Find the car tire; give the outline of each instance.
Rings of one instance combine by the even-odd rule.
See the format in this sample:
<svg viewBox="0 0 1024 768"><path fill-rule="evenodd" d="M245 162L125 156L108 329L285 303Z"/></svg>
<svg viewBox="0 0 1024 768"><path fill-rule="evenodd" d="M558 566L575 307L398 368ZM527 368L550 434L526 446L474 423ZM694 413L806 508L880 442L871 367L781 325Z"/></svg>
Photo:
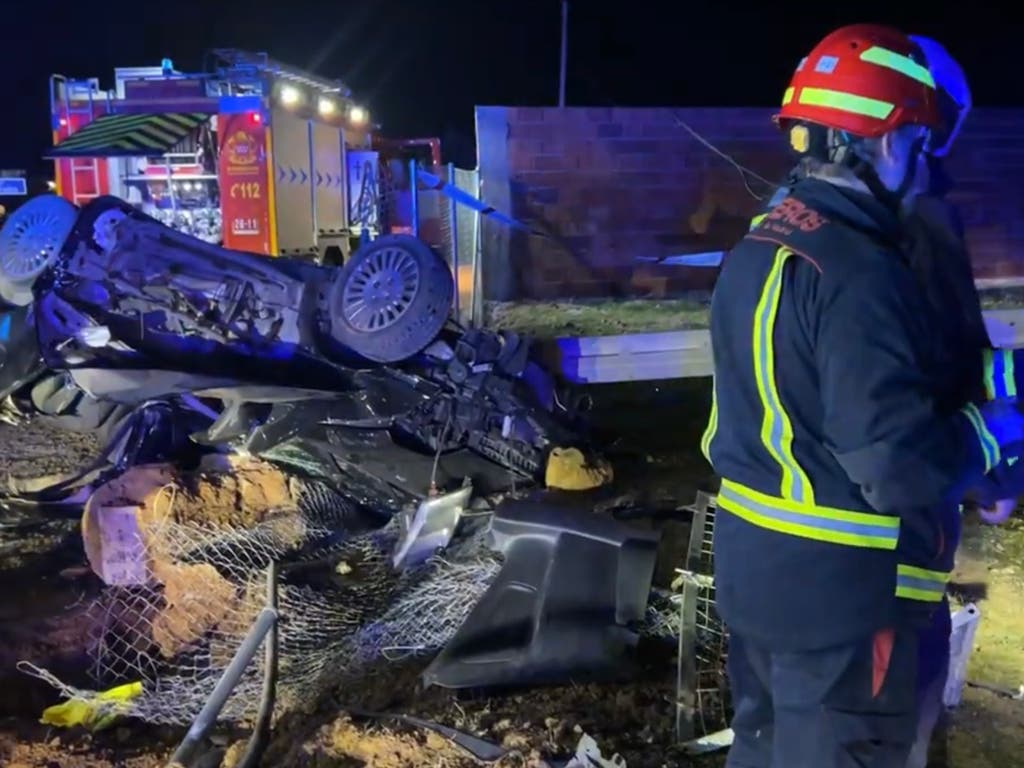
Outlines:
<svg viewBox="0 0 1024 768"><path fill-rule="evenodd" d="M418 353L434 340L449 318L454 294L454 280L448 265L429 246L411 235L384 235L356 250L331 281L327 291L327 307L331 338L365 358L378 363L397 362Z"/></svg>
<svg viewBox="0 0 1024 768"><path fill-rule="evenodd" d="M32 289L37 279L54 264L74 227L79 211L72 203L56 195L49 194L32 198L16 209L7 217L0 232L0 299L8 305L25 307L33 301Z"/></svg>

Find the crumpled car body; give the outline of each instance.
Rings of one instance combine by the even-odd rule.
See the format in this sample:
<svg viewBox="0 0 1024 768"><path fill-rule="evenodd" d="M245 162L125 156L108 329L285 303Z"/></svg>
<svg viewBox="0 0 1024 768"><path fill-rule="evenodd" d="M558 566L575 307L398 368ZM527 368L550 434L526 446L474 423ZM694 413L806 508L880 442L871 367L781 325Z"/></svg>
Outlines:
<svg viewBox="0 0 1024 768"><path fill-rule="evenodd" d="M0 392L7 416L33 414L66 420L71 428L106 429L109 442L103 462L77 478L32 492L37 500L51 501L132 464L186 456L195 451L241 450L330 482L342 493L383 520L405 510L404 558L455 534L468 483L476 494L504 493L536 484L552 447L581 443L572 414L561 408L553 379L535 360L528 342L514 334L462 328L448 319L454 286L446 263L413 237L385 236L357 251L342 269L230 251L172 230L114 198L98 198L71 215L59 197L31 200L22 222L41 211L48 230L21 224L17 210L0 233L0 247L15 255L46 255L36 267L0 273L0 295L7 300L12 332L0 373ZM622 672L618 660L633 646L653 573L656 537L611 520L597 520L589 510L563 509L542 495L526 505L499 506L493 520L493 546L505 555L504 577L429 672L430 681L460 687L556 679L587 671Z"/></svg>

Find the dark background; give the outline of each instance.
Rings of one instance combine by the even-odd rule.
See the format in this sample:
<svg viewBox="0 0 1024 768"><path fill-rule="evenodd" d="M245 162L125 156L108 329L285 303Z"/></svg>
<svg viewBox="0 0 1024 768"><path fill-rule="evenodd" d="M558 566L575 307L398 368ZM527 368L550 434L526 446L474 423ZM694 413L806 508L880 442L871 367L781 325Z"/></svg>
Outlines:
<svg viewBox="0 0 1024 768"><path fill-rule="evenodd" d="M6 110L0 125L0 168L43 169L39 156L49 141L48 75L54 72L77 78L99 76L104 87L111 86L114 67L155 65L168 56L182 72L202 69L204 51L218 46L264 51L281 61L348 82L390 136L441 136L449 159L473 168L473 105L556 105L561 11L559 0L282 0L78 1L6 0L0 25L0 61L6 80ZM1024 24L994 4L856 3L780 3L570 0L568 105L766 106L776 104L797 61L832 27L863 21L884 22L943 40L972 77L976 104L990 106L1024 105L1021 59Z"/></svg>

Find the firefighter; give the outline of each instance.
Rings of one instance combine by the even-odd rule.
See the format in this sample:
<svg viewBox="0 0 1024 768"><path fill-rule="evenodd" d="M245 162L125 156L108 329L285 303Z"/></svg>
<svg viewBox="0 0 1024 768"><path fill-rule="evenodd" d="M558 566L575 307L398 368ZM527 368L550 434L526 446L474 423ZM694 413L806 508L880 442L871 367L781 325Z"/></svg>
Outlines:
<svg viewBox="0 0 1024 768"><path fill-rule="evenodd" d="M897 29L861 24L830 33L798 66L776 120L807 160L789 195L760 221L726 259L712 301L711 332L716 372L712 415L701 447L722 479L715 544L715 578L719 609L730 631L729 674L734 703L732 768L904 767L916 735L917 640L945 595L952 553L944 544L958 537L957 503L967 488L1000 461L1003 449L1024 440L1024 420L1006 398L940 412L933 386L935 371L925 297L901 253L902 211L918 190L918 161L940 121L934 83L918 46Z"/></svg>

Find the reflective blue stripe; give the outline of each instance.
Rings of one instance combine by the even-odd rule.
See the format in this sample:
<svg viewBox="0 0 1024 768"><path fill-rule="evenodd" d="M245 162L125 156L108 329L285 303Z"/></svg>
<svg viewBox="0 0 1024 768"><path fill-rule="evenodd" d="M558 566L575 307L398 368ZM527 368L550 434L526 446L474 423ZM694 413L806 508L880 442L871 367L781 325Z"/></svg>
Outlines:
<svg viewBox="0 0 1024 768"><path fill-rule="evenodd" d="M926 602L940 602L945 593L950 576L948 572L930 570L903 564L898 564L897 569L897 577L896 596L905 599L911 599Z"/></svg>
<svg viewBox="0 0 1024 768"><path fill-rule="evenodd" d="M938 591L940 594L945 592L945 583L940 585L930 580L908 576L898 575L897 580L898 586L910 589L917 589L931 591Z"/></svg>
<svg viewBox="0 0 1024 768"><path fill-rule="evenodd" d="M896 549L899 533L899 517L818 506L770 496L724 478L717 499L720 506L753 524L777 532L834 544L889 550Z"/></svg>
<svg viewBox="0 0 1024 768"><path fill-rule="evenodd" d="M988 472L1001 461L1000 446L988 429L977 407L970 403L960 410L969 420L978 437L985 463L984 471Z"/></svg>

